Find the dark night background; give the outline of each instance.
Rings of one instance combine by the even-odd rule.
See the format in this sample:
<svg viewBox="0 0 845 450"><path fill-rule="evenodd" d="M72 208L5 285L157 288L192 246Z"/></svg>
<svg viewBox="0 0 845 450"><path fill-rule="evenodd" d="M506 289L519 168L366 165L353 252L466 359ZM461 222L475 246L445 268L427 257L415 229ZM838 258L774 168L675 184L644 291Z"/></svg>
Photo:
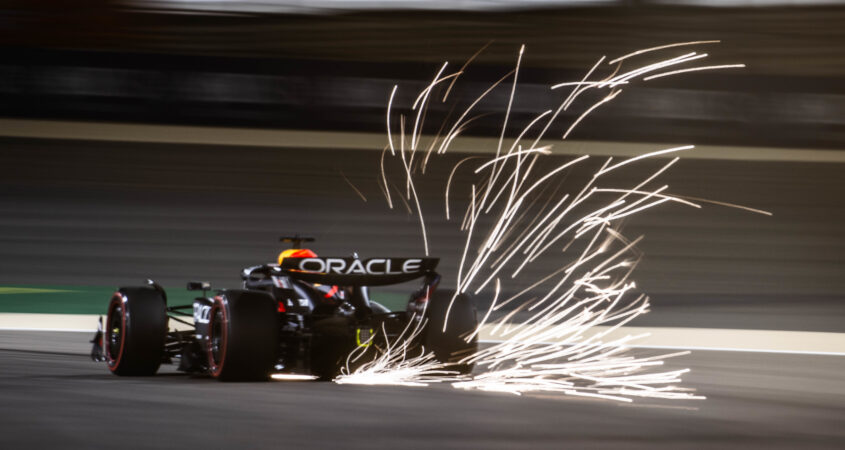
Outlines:
<svg viewBox="0 0 845 450"><path fill-rule="evenodd" d="M0 286L117 286L154 278L170 289L180 289L188 279L208 279L218 288L238 285L240 268L276 259L279 235L298 232L317 236L313 249L323 255L399 256L422 253L418 222L401 207L389 211L377 183L380 151L385 144L385 109L393 84L400 85L396 103L405 109L446 60L454 70L486 46L456 85L451 97L463 106L513 67L521 44L526 46L509 131L519 130L544 109L556 107L563 93L546 90L552 83L579 80L598 58L675 42L718 39L721 43L660 53L672 57L692 50L709 52L706 64L747 64L745 69L694 73L630 85L619 98L590 115L564 143L555 144L555 163L587 151L619 157L688 143L698 146L661 178L672 193L740 204L773 212L772 217L711 205L699 210L666 205L625 222L627 236L646 235L640 248L646 256L633 277L650 296L654 310L631 325L642 326L844 333L845 319L845 6L842 2L732 1L572 1L523 3L474 0L455 2L382 2L82 0L0 3ZM90 367L68 359L69 376L36 378L50 366L38 358L8 351L1 366L14 367L0 396L28 413L38 408L54 412L36 421L28 414L8 415L17 432L6 435L11 449L42 445L96 448L77 431L101 432L97 425L74 419L87 398L75 382L105 385L108 408L93 402L100 421L120 412L119 399L133 399L139 410L105 435L127 438L139 446L162 448L188 442L211 446L252 440L260 447L324 447L342 442L356 448L659 448L842 448L842 356L748 354L703 351L681 362L695 369L686 381L708 392L700 411L662 404L635 410L601 404L457 395L447 385L431 392L364 388L238 386L222 394L206 383L166 376L124 392L110 377L90 381ZM486 152L498 136L508 93L504 88L477 107L483 116L465 134L478 139L437 161L421 185L434 256L442 257L441 272L454 273L463 243L454 223L442 218L442 183L463 152ZM226 423L226 437L183 430L191 413L208 423ZM622 173L617 180L626 188L656 169L661 161L652 161ZM429 136L452 111L450 104L433 103L427 119ZM325 411L349 417L348 426L323 426ZM547 137L556 139L582 109L575 109ZM161 410L170 413L160 435L150 434ZM574 188L585 174L573 172L567 182ZM561 252L550 262L563 265L570 256Z"/></svg>

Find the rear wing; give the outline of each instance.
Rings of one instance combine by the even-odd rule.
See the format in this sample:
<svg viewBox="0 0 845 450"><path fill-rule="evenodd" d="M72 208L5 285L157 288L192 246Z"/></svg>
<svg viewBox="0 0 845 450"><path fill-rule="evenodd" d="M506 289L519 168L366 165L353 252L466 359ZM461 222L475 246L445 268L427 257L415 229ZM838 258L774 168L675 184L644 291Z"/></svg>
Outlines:
<svg viewBox="0 0 845 450"><path fill-rule="evenodd" d="M293 278L308 282L332 285L350 285L373 286L396 284L422 277L433 272L439 262L439 258L371 258L363 260L353 257L347 258L325 257L303 258L292 258L284 258L278 269Z"/></svg>

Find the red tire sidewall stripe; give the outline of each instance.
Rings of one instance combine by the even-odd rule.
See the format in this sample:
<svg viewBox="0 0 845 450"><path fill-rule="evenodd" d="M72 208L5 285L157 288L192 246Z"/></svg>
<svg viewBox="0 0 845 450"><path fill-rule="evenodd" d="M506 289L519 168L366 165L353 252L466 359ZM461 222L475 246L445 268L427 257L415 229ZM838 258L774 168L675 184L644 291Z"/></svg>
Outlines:
<svg viewBox="0 0 845 450"><path fill-rule="evenodd" d="M209 324L209 333L207 343L207 353L211 375L216 378L220 376L224 367L228 343L228 314L225 305L224 300L222 296L215 296L213 305L208 316L212 319ZM222 334L219 364L215 366L212 350L212 335L215 315L218 309L222 311L223 317L221 329Z"/></svg>
<svg viewBox="0 0 845 450"><path fill-rule="evenodd" d="M117 370L123 357L127 334L127 299L121 292L115 292L110 302L107 318L107 326L111 327L111 315L114 309L114 305L117 301L121 303L121 324L120 347L116 359L110 352L110 345L106 345L105 338L113 331L109 330L104 334L104 346L106 353L107 362L110 370L113 372Z"/></svg>

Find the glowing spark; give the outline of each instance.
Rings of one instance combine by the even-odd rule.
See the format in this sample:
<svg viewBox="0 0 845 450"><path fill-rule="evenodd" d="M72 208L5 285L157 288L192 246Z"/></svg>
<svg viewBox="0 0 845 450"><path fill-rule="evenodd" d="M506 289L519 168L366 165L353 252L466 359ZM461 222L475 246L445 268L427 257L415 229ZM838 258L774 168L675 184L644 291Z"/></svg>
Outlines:
<svg viewBox="0 0 845 450"><path fill-rule="evenodd" d="M629 164L640 160L665 154L689 150L695 147L692 145L686 145L657 151L630 158L600 171L595 176L597 177L603 175L616 169Z"/></svg>
<svg viewBox="0 0 845 450"><path fill-rule="evenodd" d="M496 306L500 291L501 286L500 281L497 277L496 282L496 286L495 295L493 300L487 312L483 318L480 323L484 324L488 320L490 315ZM482 328L479 325L470 335L465 338L466 342L471 342L473 338L479 334Z"/></svg>
<svg viewBox="0 0 845 450"><path fill-rule="evenodd" d="M437 153L442 154L446 151L448 144L452 142L459 132L460 128L459 128L465 118L478 103L500 84L514 73L513 70L501 78L492 85L473 102L461 115L447 134L445 139L442 141L441 145L438 149Z"/></svg>
<svg viewBox="0 0 845 450"><path fill-rule="evenodd" d="M519 70L520 65L525 48L523 44L519 49L519 54L514 72L513 82L506 110L505 117L502 128L496 154L497 158L500 154L502 145L507 128L507 125L510 114L518 80Z"/></svg>
<svg viewBox="0 0 845 450"><path fill-rule="evenodd" d="M600 106L614 99L618 95L623 91L621 89L611 93L601 100L593 105L579 116L570 126L567 130L562 137L562 139L566 139L568 136L574 129L587 115Z"/></svg>
<svg viewBox="0 0 845 450"><path fill-rule="evenodd" d="M611 65L634 56L650 52L676 47L686 46L707 44L716 43L720 43L720 40L703 40L699 41L695 41L676 43L669 44L645 49L641 49L625 55L621 57L615 59L608 62L609 65Z"/></svg>
<svg viewBox="0 0 845 450"><path fill-rule="evenodd" d="M386 125L388 141L389 146L391 153L391 155L395 155L395 151L393 142L393 138L391 132L392 128L390 122L391 110L395 94L398 88L398 85L394 85L388 102L386 116Z"/></svg>
<svg viewBox="0 0 845 450"><path fill-rule="evenodd" d="M586 86L580 89L575 88L561 104L546 124L546 125L536 138L532 146L532 147L536 146L546 133L552 124L563 110L567 109L568 107L580 93L593 86ZM586 81L592 74L605 58L603 55L586 74L580 83L585 83ZM593 82L589 82L586 84L594 84ZM553 85L550 89L556 89Z"/></svg>
<svg viewBox="0 0 845 450"><path fill-rule="evenodd" d="M758 209L736 204L712 200L688 196L675 195L676 198L682 200L688 200L717 205L727 207L744 210L754 213L769 216L774 215L769 211Z"/></svg>
<svg viewBox="0 0 845 450"><path fill-rule="evenodd" d="M548 149L551 147L547 146L546 147L530 149L528 150L520 150L514 153L509 153L505 155L492 159L478 167L475 171L476 174L480 172L485 168L498 162L514 157L522 156L528 154L536 153L548 155L552 152ZM519 164L516 165L519 167Z"/></svg>
<svg viewBox="0 0 845 450"><path fill-rule="evenodd" d="M695 203L685 200L684 197L678 196L672 196L643 191L633 189L631 190L623 189L601 188L596 190L596 192L604 192L623 193L627 195L632 194L637 194L647 196L655 196L696 208L701 208L701 206ZM739 205L730 205L735 206L739 207ZM758 209L753 211L759 211Z"/></svg>
<svg viewBox="0 0 845 450"><path fill-rule="evenodd" d="M417 111L414 126L412 133L411 150L415 151L417 146L418 132L422 132L421 122L421 117L433 88L442 81L456 76L459 74L453 74L443 78L439 78L441 74L445 69L449 63L444 63L436 75L434 80L421 92L414 103L412 109Z"/></svg>
<svg viewBox="0 0 845 450"><path fill-rule="evenodd" d="M668 76L684 73L699 71L722 69L733 68L746 68L745 64L733 64L729 65L722 65L706 66L683 69L652 75L643 79L647 81Z"/></svg>
<svg viewBox="0 0 845 450"><path fill-rule="evenodd" d="M427 237L427 233L420 203L416 190L415 184L413 183L410 162L406 159L404 145L405 140L404 133L404 121L400 122L401 138L400 154L406 175L406 188L408 193L407 195L409 199L413 196L420 223L421 231L424 247L425 255L429 256L429 249ZM394 88L394 94L397 89ZM390 98L393 99L393 93Z"/></svg>
<svg viewBox="0 0 845 450"><path fill-rule="evenodd" d="M384 162L385 154L388 148L387 145L383 150L381 155L380 162L380 167L381 179L383 183L384 187L384 193L390 209L393 209L393 205L389 190L388 184L384 167Z"/></svg>
<svg viewBox="0 0 845 450"><path fill-rule="evenodd" d="M340 170L340 174L341 176L346 182L356 193L364 202L367 202L367 199L364 195L349 179L343 172L344 171Z"/></svg>
<svg viewBox="0 0 845 450"><path fill-rule="evenodd" d="M479 55L487 48L491 45L493 41L489 41L481 48L467 60L458 72L458 74L462 74L472 61ZM450 92L458 78L457 75L452 81L443 96L442 103L446 101L448 97Z"/></svg>
<svg viewBox="0 0 845 450"><path fill-rule="evenodd" d="M445 201L444 199L446 219L448 220L450 219L449 200L449 192L452 181L457 170L464 162L474 159L479 159L483 157L473 156L475 157L467 157L461 160L453 167L447 182L445 190Z"/></svg>
<svg viewBox="0 0 845 450"><path fill-rule="evenodd" d="M691 61L706 58L708 54L697 54L695 51L681 56L645 66L622 74L612 78L599 84L598 87L610 87L612 88L635 77L667 67L680 64Z"/></svg>

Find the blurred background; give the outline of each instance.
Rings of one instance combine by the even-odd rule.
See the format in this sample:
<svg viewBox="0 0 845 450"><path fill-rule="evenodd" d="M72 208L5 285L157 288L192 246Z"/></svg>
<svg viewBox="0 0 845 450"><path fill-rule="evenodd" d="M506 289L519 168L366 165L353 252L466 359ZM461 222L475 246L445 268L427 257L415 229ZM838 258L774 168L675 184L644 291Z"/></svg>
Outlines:
<svg viewBox="0 0 845 450"><path fill-rule="evenodd" d="M747 64L743 70L689 74L636 85L583 122L560 151L626 155L664 148L669 144L694 144L700 147L664 177L673 193L737 203L773 212L772 218L714 206L698 211L667 206L626 223L629 236L645 234L643 263L634 277L656 306L638 325L845 332L845 152L845 5L836 1L502 1L298 1L88 0L74 2L3 1L0 12L0 284L18 292L40 288L94 293L151 278L177 290L189 279L207 279L219 287L237 286L240 267L275 260L281 234L301 233L318 237L313 249L324 255L411 255L423 252L417 221L404 208L388 209L377 183L380 150L386 145L384 113L394 83L400 85L396 102L405 108L446 60L456 69L482 49L451 94L459 102L469 101L514 67L520 45L527 45L511 120L514 131L560 101L547 86L578 79L603 55L613 58L639 49L675 42L718 39L722 44L708 46L709 64ZM442 218L442 183L460 152L433 165L425 192L433 255L441 257L443 273L455 273L461 239L455 224ZM482 141L497 137L509 93L502 89L477 108L486 115L465 133ZM21 295L0 298L4 311L26 311L32 297ZM429 124L438 124L451 112L449 103L431 105ZM628 174L631 183L657 167L648 166ZM483 144L463 151L484 152ZM107 299L91 296L97 306Z"/></svg>

